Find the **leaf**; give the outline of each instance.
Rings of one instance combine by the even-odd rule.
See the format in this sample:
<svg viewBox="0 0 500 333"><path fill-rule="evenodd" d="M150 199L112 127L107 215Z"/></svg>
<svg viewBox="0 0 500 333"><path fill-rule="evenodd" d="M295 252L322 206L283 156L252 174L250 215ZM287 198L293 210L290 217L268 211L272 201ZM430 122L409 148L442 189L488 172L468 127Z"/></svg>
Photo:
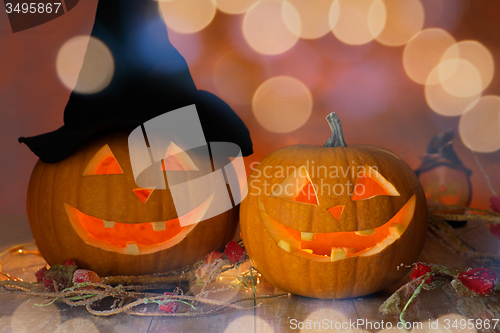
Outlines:
<svg viewBox="0 0 500 333"><path fill-rule="evenodd" d="M416 290L421 282L419 278L414 280L412 280L401 287L394 293L380 306L379 311L384 314L400 314L403 310L406 304L414 294Z"/></svg>

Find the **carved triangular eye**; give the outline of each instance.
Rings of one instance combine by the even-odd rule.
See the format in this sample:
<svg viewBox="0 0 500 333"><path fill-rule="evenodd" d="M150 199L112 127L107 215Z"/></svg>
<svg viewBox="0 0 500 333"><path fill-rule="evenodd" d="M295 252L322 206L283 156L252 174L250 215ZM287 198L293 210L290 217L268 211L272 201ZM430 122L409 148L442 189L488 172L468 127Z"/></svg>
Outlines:
<svg viewBox="0 0 500 333"><path fill-rule="evenodd" d="M378 195L400 196L399 192L395 188L392 184L388 181L376 170L368 166L361 172L361 173L358 177L356 183L354 187L354 192L352 198L353 201L358 200L362 200L371 198Z"/></svg>
<svg viewBox="0 0 500 333"><path fill-rule="evenodd" d="M162 162L162 170L165 171L169 170L174 171L199 171L198 167L197 167L193 161L185 151L178 146L173 142L171 142L167 149L165 156Z"/></svg>
<svg viewBox="0 0 500 333"><path fill-rule="evenodd" d="M318 201L315 189L310 179L307 170L303 165L288 175L283 181L274 188L271 197L279 198L309 204L318 205Z"/></svg>
<svg viewBox="0 0 500 333"><path fill-rule="evenodd" d="M94 155L86 167L82 176L97 175L123 174L123 171L111 150L108 144L106 144Z"/></svg>

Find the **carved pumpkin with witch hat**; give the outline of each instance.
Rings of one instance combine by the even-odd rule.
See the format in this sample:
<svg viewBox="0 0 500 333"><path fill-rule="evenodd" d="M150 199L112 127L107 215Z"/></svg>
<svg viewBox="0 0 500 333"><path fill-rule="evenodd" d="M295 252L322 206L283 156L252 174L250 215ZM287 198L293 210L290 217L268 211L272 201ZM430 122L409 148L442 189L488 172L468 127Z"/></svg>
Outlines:
<svg viewBox="0 0 500 333"><path fill-rule="evenodd" d="M185 141L189 141L189 132L183 137L165 135L163 160L152 161L149 175L134 175L129 146L130 133L135 129L145 129L143 124L171 111L181 112L194 103L204 137L209 142L223 142L237 144L245 157L253 152L248 130L240 119L226 103L208 92L197 90L184 59L170 43L165 25L159 14L157 1L113 0L99 0L92 36L99 39L109 47L115 62L115 73L108 87L97 93L85 95L73 91L64 111L64 125L55 131L29 138L19 138L40 158L33 171L28 190L27 211L34 238L39 250L49 265L57 264L72 257L80 267L93 270L100 275L139 275L179 268L201 259L212 250L221 250L234 235L238 218L238 207L234 207L216 216L203 220L203 216L211 204L210 200L202 202L187 213L203 222L182 225L174 204L165 172L212 172L214 165L209 154L200 154L199 149L185 149ZM149 178L164 180L165 187L146 186ZM82 69L92 65L86 53ZM187 199L197 189L193 186L188 186ZM145 41L144 32L155 34Z"/></svg>

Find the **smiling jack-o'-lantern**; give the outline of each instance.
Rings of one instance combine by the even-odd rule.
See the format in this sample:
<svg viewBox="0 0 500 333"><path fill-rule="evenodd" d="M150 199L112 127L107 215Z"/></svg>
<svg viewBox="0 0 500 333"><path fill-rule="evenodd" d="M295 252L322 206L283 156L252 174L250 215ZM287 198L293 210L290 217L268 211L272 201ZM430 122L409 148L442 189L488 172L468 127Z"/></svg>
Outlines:
<svg viewBox="0 0 500 333"><path fill-rule="evenodd" d="M198 223L181 226L169 189L138 188L132 172L127 139L130 131L123 130L97 135L83 145L69 157L56 163L45 163L39 160L33 171L28 190L27 212L34 238L39 250L50 265L60 263L69 258L74 258L79 267L91 269L102 276L113 275L137 275L165 271L185 266L201 259L212 250L221 250L233 237L237 223L237 207ZM151 166L156 176L170 170L177 172L194 172L211 169L211 157L183 150L172 141L166 148L165 158L160 162ZM187 214L202 217L210 202L206 200Z"/></svg>
<svg viewBox="0 0 500 333"><path fill-rule="evenodd" d="M344 141L339 119L332 113L327 117L333 132L332 136L324 146L295 145L280 149L265 157L252 172L248 181L249 192L241 207L240 220L242 237L250 258L257 269L270 283L286 291L303 296L322 298L342 298L366 295L380 290L396 282L409 271L402 265L409 265L417 260L425 239L427 224L427 213L424 193L414 173L408 165L392 152L375 146L355 145L347 146Z"/></svg>

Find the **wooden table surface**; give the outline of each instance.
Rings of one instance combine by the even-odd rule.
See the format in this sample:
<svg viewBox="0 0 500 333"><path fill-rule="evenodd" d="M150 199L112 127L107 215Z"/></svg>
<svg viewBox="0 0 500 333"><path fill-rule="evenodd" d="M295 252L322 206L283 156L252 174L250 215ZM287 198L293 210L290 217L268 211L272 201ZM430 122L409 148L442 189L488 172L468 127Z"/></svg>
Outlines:
<svg viewBox="0 0 500 333"><path fill-rule="evenodd" d="M0 333L25 333L82 332L89 333L102 332L132 333L181 332L334 332L362 332L397 331L398 316L380 314L377 309L387 297L401 285L409 279L408 275L400 283L374 295L358 298L339 300L320 300L290 295L279 298L256 301L261 304L253 308L253 301L246 302L247 310L235 310L229 309L213 315L193 318L154 318L120 314L108 317L97 317L90 314L82 307L72 307L62 304L53 304L42 307L36 305L47 301L42 299L0 294ZM409 325L414 325L413 332L500 332L500 323L494 329L445 329L445 325L457 319L474 319L478 323L494 319L500 319L500 297L485 297L463 298L457 297L450 285L431 291L422 291L413 308L405 317ZM456 254L443 245L433 235L429 234L420 261L445 265L452 269L465 269L471 267L480 267L479 263ZM0 215L0 252L19 244L33 241L26 215ZM487 252L500 253L500 242L489 233L486 222L473 222L457 230L475 249ZM216 296L225 300L254 296L251 289L243 287L239 289L229 289ZM257 295L270 295L283 293L261 280L257 285ZM35 268L31 267L25 273L30 275ZM316 330L311 328L316 324Z"/></svg>

